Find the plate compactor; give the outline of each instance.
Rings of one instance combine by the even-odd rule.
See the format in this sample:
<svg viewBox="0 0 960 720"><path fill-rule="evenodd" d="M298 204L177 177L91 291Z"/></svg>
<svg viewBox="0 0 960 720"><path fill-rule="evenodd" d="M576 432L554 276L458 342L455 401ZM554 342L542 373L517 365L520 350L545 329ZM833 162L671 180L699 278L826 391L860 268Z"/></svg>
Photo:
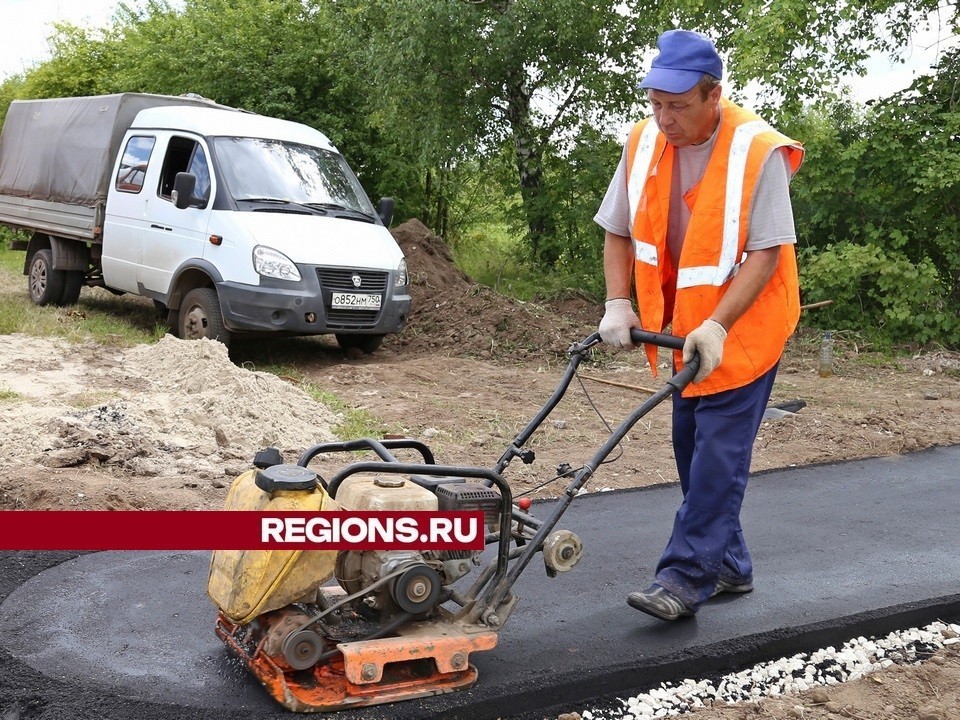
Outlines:
<svg viewBox="0 0 960 720"><path fill-rule="evenodd" d="M411 439L360 440L316 445L306 450L295 465L284 465L277 449L258 452L253 468L233 481L225 509L271 511L401 510L484 511L486 544L497 547L495 556L484 566L481 551L346 550L342 551L300 550L215 551L211 563L208 594L219 609L215 632L263 684L272 697L290 710L304 712L331 711L446 693L474 685L479 675L470 662L471 653L492 649L518 598L510 590L535 555L540 552L548 577L571 570L581 558L582 542L573 532L555 529L557 522L592 475L641 417L692 379L700 365L698 355L622 422L595 455L578 471L561 465L556 476L570 481L543 520L531 515L528 497L515 502L503 472L514 458L533 463L534 452L523 447L560 401L590 349L601 342L598 333L570 347L568 368L553 395L510 445L492 469L439 465L427 445ZM349 463L326 482L307 466L318 454L362 450L374 453L380 460ZM683 338L634 329L633 342L681 350ZM403 463L390 452L399 448L419 453L423 462ZM477 568L477 577L467 586L469 574Z"/></svg>

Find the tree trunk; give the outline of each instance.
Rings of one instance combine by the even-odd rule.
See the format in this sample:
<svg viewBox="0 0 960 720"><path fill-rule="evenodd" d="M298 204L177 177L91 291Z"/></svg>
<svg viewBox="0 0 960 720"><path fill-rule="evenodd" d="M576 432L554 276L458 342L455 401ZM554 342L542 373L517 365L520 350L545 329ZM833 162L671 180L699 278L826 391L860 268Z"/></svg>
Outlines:
<svg viewBox="0 0 960 720"><path fill-rule="evenodd" d="M528 230L528 240L532 259L546 267L553 267L558 259L557 248L552 241L555 235L553 219L544 191L542 158L543 146L530 120L530 107L531 95L525 73L521 70L514 73L507 82L507 113L513 136L515 157L520 183L521 194Z"/></svg>

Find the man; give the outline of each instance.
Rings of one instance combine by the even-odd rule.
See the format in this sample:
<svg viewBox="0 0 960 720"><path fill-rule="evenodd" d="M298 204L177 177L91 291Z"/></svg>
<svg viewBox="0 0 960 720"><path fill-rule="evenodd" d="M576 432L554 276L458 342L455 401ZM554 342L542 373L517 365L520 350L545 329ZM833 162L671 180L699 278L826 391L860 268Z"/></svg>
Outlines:
<svg viewBox="0 0 960 720"><path fill-rule="evenodd" d="M803 159L800 144L778 133L752 113L721 97L722 62L712 41L698 33L672 29L658 39L659 53L639 87L646 89L654 115L633 127L618 168L595 220L605 230L604 263L607 299L599 331L605 343L632 349L631 327L659 332L671 324L673 334L687 337L682 352L673 356L676 370L699 352L702 366L691 384L673 400L673 444L683 497L670 539L658 565L654 584L627 597L630 606L666 621L693 615L702 603L720 592L744 593L753 590L753 569L739 520L754 442L787 337L793 332L799 316L799 296L789 182ZM656 375L657 348L646 348L652 370ZM631 299L631 278L639 311L635 313Z"/></svg>

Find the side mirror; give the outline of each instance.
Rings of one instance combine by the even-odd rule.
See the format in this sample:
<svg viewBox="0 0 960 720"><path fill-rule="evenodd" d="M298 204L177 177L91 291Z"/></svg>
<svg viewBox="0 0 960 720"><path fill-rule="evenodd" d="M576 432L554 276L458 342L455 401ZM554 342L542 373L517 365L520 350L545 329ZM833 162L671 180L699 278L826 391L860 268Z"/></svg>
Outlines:
<svg viewBox="0 0 960 720"><path fill-rule="evenodd" d="M176 174L173 190L171 197L174 204L178 209L184 209L189 207L198 201L193 195L196 185L196 178L192 173L180 172Z"/></svg>
<svg viewBox="0 0 960 720"><path fill-rule="evenodd" d="M384 197L378 202L377 213L384 226L389 228L393 218L395 206L394 199L390 197Z"/></svg>

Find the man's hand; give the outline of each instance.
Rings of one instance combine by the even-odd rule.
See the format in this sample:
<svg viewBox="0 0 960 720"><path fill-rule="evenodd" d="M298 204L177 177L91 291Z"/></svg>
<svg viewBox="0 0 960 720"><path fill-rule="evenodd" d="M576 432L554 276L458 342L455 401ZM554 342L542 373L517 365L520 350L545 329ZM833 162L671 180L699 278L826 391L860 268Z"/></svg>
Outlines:
<svg viewBox="0 0 960 720"><path fill-rule="evenodd" d="M698 383L704 380L721 363L727 332L720 323L712 319L707 319L699 327L688 334L683 347L682 354L684 363L688 362L693 358L694 352L699 352L701 362L700 367L692 382Z"/></svg>
<svg viewBox="0 0 960 720"><path fill-rule="evenodd" d="M631 328L640 327L640 321L633 308L631 300L624 298L615 298L605 302L605 313L599 325L599 331L602 341L615 347L628 349L633 347L630 332Z"/></svg>

